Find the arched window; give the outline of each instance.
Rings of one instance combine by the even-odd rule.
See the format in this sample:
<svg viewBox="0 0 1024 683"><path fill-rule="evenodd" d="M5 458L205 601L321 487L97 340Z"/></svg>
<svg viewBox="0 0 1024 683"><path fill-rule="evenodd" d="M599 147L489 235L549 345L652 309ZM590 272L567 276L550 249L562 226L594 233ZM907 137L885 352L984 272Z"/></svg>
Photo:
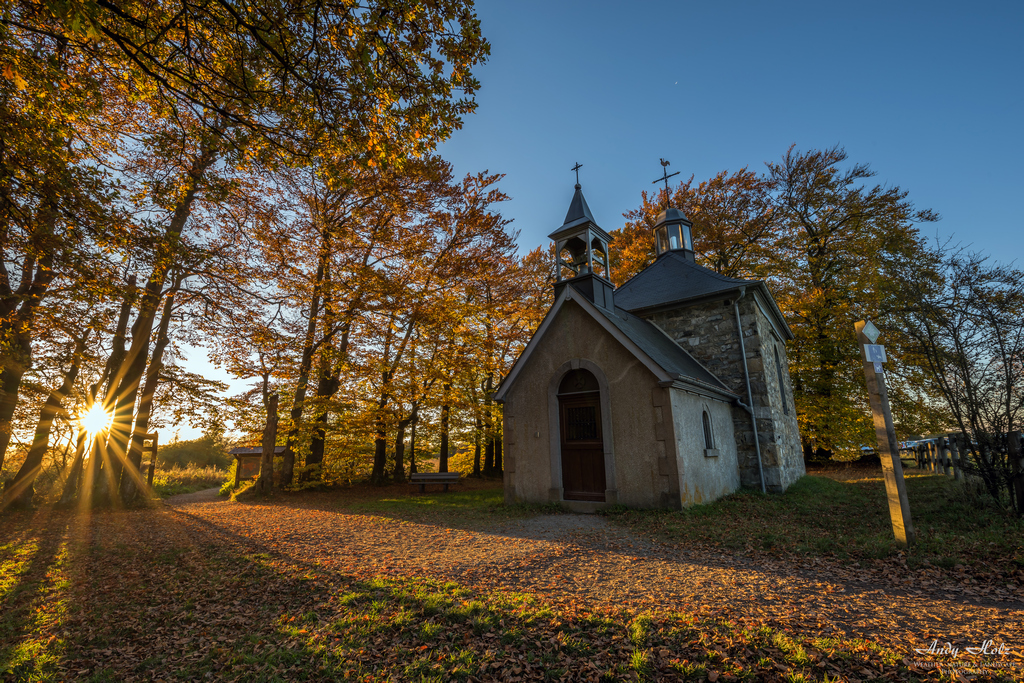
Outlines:
<svg viewBox="0 0 1024 683"><path fill-rule="evenodd" d="M711 421L709 414L707 410L703 410L702 415L703 432L706 450L714 450L714 442Z"/></svg>
<svg viewBox="0 0 1024 683"><path fill-rule="evenodd" d="M593 374L582 368L569 371L562 380L559 386L559 395L588 392L596 392L600 389L596 378Z"/></svg>
<svg viewBox="0 0 1024 683"><path fill-rule="evenodd" d="M783 411L785 415L789 415L788 405L786 400L786 396L784 378L780 356L777 345L774 350L780 397Z"/></svg>

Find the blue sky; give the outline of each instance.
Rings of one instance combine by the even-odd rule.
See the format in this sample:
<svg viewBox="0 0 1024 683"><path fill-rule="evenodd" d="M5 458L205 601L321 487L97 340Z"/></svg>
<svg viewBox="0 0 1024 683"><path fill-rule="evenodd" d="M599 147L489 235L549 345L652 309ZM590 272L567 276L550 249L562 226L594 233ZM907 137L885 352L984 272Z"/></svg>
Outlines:
<svg viewBox="0 0 1024 683"><path fill-rule="evenodd" d="M918 207L938 210L943 221L923 227L927 235L953 236L1003 260L1017 260L1024 251L1023 222L1017 200L1024 183L1021 159L1024 154L1024 3L644 2L514 1L479 3L478 12L493 52L479 74L478 112L440 150L460 174L487 169L507 174L501 188L514 198L502 210L521 232L520 246L533 249L560 225L572 195L574 161L582 163L581 182L597 221L608 230L622 226L621 214L640 205L640 195L661 172L660 156L673 162L670 170L702 180L721 170L762 169L765 161L778 159L792 143L801 149L843 145L853 161L870 163L879 183L902 186Z"/></svg>

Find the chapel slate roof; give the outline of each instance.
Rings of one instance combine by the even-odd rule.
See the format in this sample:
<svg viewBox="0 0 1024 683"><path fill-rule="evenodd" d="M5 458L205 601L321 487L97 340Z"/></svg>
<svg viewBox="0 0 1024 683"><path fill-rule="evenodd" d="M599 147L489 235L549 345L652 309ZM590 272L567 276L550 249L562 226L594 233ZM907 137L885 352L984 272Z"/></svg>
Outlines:
<svg viewBox="0 0 1024 683"><path fill-rule="evenodd" d="M655 325L619 307L609 310L595 304L583 293L570 284L563 289L525 349L496 389L494 396L496 400L501 401L514 383L521 369L527 362L562 307L571 300L576 303L649 368L662 380L678 381L689 385L699 392L708 392L712 396L730 399L738 396Z"/></svg>
<svg viewBox="0 0 1024 683"><path fill-rule="evenodd" d="M656 262L639 273L615 290L615 306L631 311L638 311L710 296L742 287L758 285L759 281L746 280L724 276L688 260L677 252L666 252Z"/></svg>
<svg viewBox="0 0 1024 683"><path fill-rule="evenodd" d="M581 226L589 225L591 229L600 235L605 241L611 242L612 238L597 224L582 192L582 187L577 183L574 194L562 226L549 235L549 239L557 241L578 231Z"/></svg>
<svg viewBox="0 0 1024 683"><path fill-rule="evenodd" d="M614 313L595 306L612 324L669 374L684 378L689 378L701 383L732 394L733 392L721 382L718 378L705 368L686 351L653 324L632 314L616 305Z"/></svg>

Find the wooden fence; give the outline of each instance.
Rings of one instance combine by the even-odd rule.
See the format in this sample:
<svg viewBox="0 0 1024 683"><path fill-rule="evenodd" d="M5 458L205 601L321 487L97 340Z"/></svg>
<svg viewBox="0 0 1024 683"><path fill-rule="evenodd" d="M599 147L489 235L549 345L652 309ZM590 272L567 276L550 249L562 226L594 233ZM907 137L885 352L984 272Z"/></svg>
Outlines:
<svg viewBox="0 0 1024 683"><path fill-rule="evenodd" d="M965 477L962 466L962 458L966 456L955 438L941 437L933 441L922 442L910 447L900 449L900 459L911 459L915 461L918 468L930 470L936 473L941 473L963 482Z"/></svg>
<svg viewBox="0 0 1024 683"><path fill-rule="evenodd" d="M946 475L959 481L965 481L980 488L986 487L999 499L1008 495L1010 504L1019 514L1024 515L1024 447L1020 430L1007 433L984 435L983 444L973 444L976 451L980 451L985 467L980 467L976 457L973 463L968 454L971 447L964 434L952 434L916 444L911 447L900 449L900 458L915 460L918 468Z"/></svg>

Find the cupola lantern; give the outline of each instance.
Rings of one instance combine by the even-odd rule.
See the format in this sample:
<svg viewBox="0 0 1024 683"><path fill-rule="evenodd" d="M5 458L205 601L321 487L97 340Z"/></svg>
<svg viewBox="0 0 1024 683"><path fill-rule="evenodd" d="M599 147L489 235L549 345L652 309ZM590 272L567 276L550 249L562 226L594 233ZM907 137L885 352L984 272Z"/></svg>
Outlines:
<svg viewBox="0 0 1024 683"><path fill-rule="evenodd" d="M654 230L657 255L659 256L670 251L680 251L684 257L693 260L693 249L691 229L693 223L688 220L682 212L674 208L667 208L658 215Z"/></svg>
<svg viewBox="0 0 1024 683"><path fill-rule="evenodd" d="M670 206L670 195L668 179L680 173L667 174L667 168L671 163L663 158L660 162L663 168L663 176L652 183L665 182L665 208L657 217L654 229L654 235L657 257L670 252L679 252L683 257L692 262L694 258L691 229L692 224L681 211Z"/></svg>
<svg viewBox="0 0 1024 683"><path fill-rule="evenodd" d="M612 240L611 236L597 225L583 195L581 185L577 181L574 195L562 226L548 237L555 242L555 284L556 296L570 283L597 305L611 309L613 286L610 280L609 244ZM577 173L581 165L577 164L574 169Z"/></svg>

